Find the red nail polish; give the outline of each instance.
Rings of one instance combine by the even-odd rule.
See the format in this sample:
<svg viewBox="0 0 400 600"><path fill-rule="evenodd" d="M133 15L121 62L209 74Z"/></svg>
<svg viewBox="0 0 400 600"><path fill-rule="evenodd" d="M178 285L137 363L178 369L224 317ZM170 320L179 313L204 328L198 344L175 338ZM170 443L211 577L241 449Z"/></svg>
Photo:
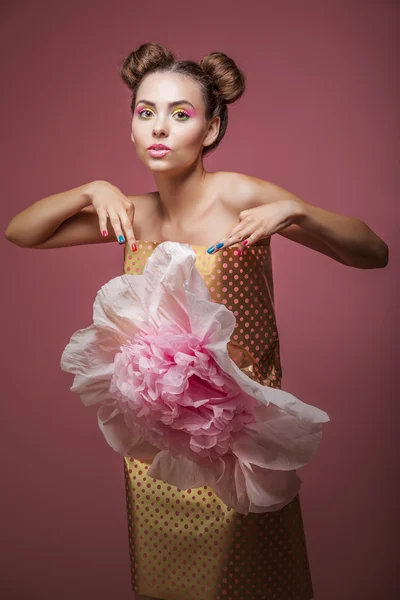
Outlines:
<svg viewBox="0 0 400 600"><path fill-rule="evenodd" d="M242 242L242 244L243 246L247 244L248 242L248 240L246 240Z"/></svg>
<svg viewBox="0 0 400 600"><path fill-rule="evenodd" d="M104 237L108 236L108 234L106 230L103 230L102 233L103 238Z"/></svg>
<svg viewBox="0 0 400 600"><path fill-rule="evenodd" d="M133 252L136 252L137 250L136 244L132 243L134 244L131 244L131 248Z"/></svg>

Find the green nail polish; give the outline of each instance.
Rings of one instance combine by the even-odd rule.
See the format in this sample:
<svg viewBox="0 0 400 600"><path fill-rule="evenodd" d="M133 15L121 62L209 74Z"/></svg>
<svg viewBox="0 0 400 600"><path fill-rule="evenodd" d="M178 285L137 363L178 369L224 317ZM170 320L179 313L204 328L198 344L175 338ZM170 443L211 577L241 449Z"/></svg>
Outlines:
<svg viewBox="0 0 400 600"><path fill-rule="evenodd" d="M218 243L216 246L217 249L219 249L224 246L224 243Z"/></svg>

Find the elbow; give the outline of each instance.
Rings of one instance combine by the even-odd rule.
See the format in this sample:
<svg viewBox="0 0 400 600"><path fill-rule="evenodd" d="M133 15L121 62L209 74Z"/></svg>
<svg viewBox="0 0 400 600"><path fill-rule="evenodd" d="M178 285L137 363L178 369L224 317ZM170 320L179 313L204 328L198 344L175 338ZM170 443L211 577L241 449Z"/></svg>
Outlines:
<svg viewBox="0 0 400 600"><path fill-rule="evenodd" d="M385 241L382 238L378 237L377 238L375 254L375 265L371 268L383 268L388 265L389 255L389 248Z"/></svg>
<svg viewBox="0 0 400 600"><path fill-rule="evenodd" d="M353 263L348 266L350 266L361 269L376 269L385 268L388 264L388 251L384 254L380 254L373 258L369 257L361 257Z"/></svg>
<svg viewBox="0 0 400 600"><path fill-rule="evenodd" d="M386 267L388 265L389 253L389 249L386 243L385 246L382 257L382 267Z"/></svg>
<svg viewBox="0 0 400 600"><path fill-rule="evenodd" d="M389 249L386 243L381 240L381 244L379 245L379 249L375 251L373 255L365 256L360 256L351 264L349 266L362 269L375 269L384 268L388 265L389 253Z"/></svg>
<svg viewBox="0 0 400 600"><path fill-rule="evenodd" d="M345 261L343 260L339 262L349 267L366 270L367 269L377 269L386 267L388 264L388 248L386 244L384 249L373 255L359 255Z"/></svg>
<svg viewBox="0 0 400 600"><path fill-rule="evenodd" d="M15 245L20 246L18 247L24 248L29 247L28 245L24 243L19 239L14 236L8 231L6 229L5 236L6 240L10 242Z"/></svg>
<svg viewBox="0 0 400 600"><path fill-rule="evenodd" d="M370 268L383 268L387 266L388 265L389 251L387 244L383 242L382 250L380 251L375 260L375 264Z"/></svg>
<svg viewBox="0 0 400 600"><path fill-rule="evenodd" d="M5 236L6 240L10 242L15 244L16 242L9 230L7 229L5 232Z"/></svg>

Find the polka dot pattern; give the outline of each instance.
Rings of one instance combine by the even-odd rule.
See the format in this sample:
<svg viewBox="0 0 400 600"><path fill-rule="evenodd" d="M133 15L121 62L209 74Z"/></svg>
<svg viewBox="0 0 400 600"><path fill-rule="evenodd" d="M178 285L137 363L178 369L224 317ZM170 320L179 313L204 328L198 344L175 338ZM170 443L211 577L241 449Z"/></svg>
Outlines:
<svg viewBox="0 0 400 600"><path fill-rule="evenodd" d="M132 588L135 593L168 600L313 600L313 591L299 495L278 512L239 514L223 503L209 486L194 489L182 490L156 479L145 477L151 462L124 457L124 465ZM246 374L265 385L280 388L282 372L280 363L279 342L274 310L273 284L270 246L252 246L239 257L235 246L209 256L204 246L192 245L197 257L196 265L209 289L212 300L224 304L234 312L237 321L229 348L230 356ZM127 244L125 248L124 273L141 274L148 258L160 242L137 241L138 252L133 253Z"/></svg>

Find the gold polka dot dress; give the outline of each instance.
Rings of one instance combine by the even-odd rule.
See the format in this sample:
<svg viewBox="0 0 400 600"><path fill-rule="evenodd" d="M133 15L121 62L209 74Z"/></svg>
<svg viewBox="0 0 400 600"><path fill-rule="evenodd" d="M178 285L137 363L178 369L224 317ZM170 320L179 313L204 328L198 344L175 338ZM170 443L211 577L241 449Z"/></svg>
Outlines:
<svg viewBox="0 0 400 600"><path fill-rule="evenodd" d="M137 593L164 600L312 600L313 591L299 495L281 509L273 512L241 514L224 504L209 486L193 489L182 490L156 479L145 477L151 462L123 457L125 480L132 590ZM230 356L245 374L262 384L280 389L282 373L280 362L279 341L274 306L271 248L270 244L248 247L240 257L235 245L209 255L205 246L191 245L197 256L196 266L208 288L212 301L224 304L236 316L236 325L228 348ZM138 241L135 254L125 245L124 274L142 274L147 260L160 242Z"/></svg>

